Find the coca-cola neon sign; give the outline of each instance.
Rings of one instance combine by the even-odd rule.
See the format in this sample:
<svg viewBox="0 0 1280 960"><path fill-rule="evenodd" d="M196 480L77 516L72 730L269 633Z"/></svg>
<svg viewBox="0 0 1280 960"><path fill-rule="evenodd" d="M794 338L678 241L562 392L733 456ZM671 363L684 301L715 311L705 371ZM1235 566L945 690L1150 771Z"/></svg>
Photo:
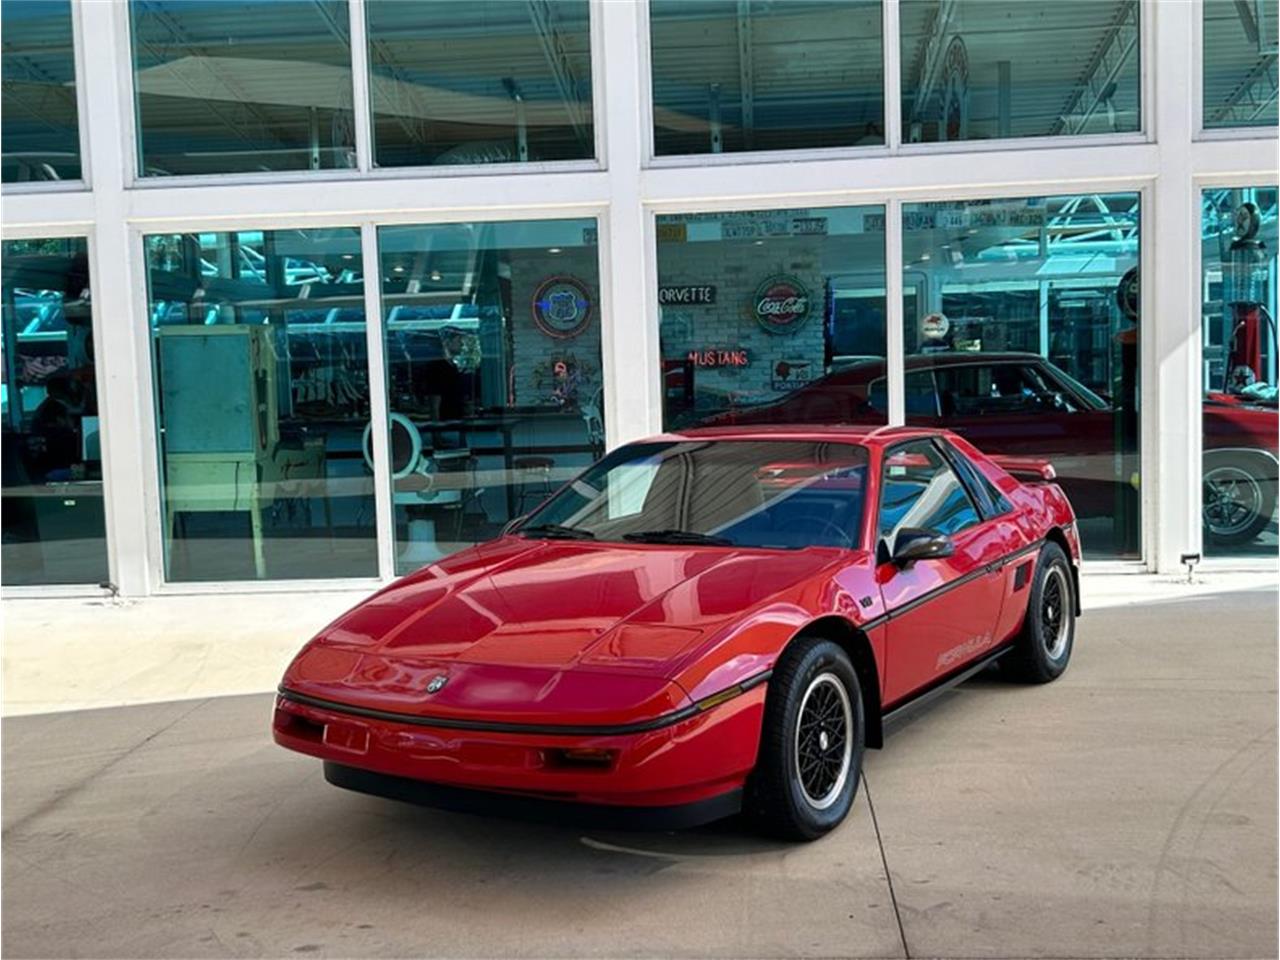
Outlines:
<svg viewBox="0 0 1280 960"><path fill-rule="evenodd" d="M757 287L753 299L753 313L767 332L778 334L788 334L796 331L810 312L810 296L805 286L793 276L780 274L769 277Z"/></svg>

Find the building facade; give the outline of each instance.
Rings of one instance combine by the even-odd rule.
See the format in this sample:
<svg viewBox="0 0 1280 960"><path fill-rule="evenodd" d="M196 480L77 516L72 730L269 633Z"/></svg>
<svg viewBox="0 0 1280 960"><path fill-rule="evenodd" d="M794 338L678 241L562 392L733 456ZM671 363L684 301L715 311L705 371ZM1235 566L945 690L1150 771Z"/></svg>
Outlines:
<svg viewBox="0 0 1280 960"><path fill-rule="evenodd" d="M1251 0L479 0L466 4L357 0L120 0L3 0L3 582L6 595L236 591L375 585L496 533L609 447L689 424L782 422L918 423L954 427L988 450L1049 457L1077 506L1087 560L1092 566L1176 570L1189 554L1214 564L1275 566L1277 551L1277 21L1274 3Z"/></svg>

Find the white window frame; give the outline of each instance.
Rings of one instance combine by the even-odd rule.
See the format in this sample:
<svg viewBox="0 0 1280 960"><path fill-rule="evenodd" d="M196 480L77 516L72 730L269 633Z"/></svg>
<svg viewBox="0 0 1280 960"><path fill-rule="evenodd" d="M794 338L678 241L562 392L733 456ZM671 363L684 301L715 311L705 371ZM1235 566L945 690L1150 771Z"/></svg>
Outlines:
<svg viewBox="0 0 1280 960"><path fill-rule="evenodd" d="M1189 0L1194 9L1192 58L1194 80L1191 101L1194 130L1193 138L1196 142L1207 141L1237 141L1250 140L1257 141L1258 148L1265 149L1275 140L1275 128L1264 125L1237 127L1206 127L1204 123L1204 0Z"/></svg>
<svg viewBox="0 0 1280 960"><path fill-rule="evenodd" d="M2 236L89 236L103 427L110 570L123 595L365 590L390 578L393 565L389 502L378 501L379 577L373 579L166 584L162 579L159 483L142 238L146 233L359 226L366 258L376 252L375 226L590 216L597 218L606 438L609 447L661 431L662 403L656 277L656 216L661 213L876 204L885 205L888 368L891 422L903 420L901 210L903 203L1137 190L1142 209L1141 494L1143 562L1088 561L1089 570L1180 572L1180 555L1200 549L1200 190L1205 186L1274 183L1275 133L1250 129L1199 139L1187 91L1200 89L1197 5L1143 0L1144 136L978 141L920 149L862 148L843 154L698 155L687 163L653 163L646 8L643 3L591 0L593 108L599 156L590 167L452 167L341 171L344 176L165 178L136 183L131 171L136 158L128 11L120 4L75 0L84 189L32 191L4 185ZM379 284L365 291L374 413L385 400ZM5 588L4 595L58 595L51 588ZM886 76L886 103L896 103L897 77ZM376 496L390 501L389 486L375 475ZM1223 558L1214 565L1253 568L1249 561ZM886 135L900 139L890 110ZM897 0L888 0L885 16L896 14ZM896 24L884 36L897 46Z"/></svg>

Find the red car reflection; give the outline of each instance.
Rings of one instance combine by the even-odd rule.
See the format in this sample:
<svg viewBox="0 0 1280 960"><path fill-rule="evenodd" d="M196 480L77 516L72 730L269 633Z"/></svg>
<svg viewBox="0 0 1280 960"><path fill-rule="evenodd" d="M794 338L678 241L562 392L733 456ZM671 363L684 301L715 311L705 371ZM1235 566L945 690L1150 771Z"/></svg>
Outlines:
<svg viewBox="0 0 1280 960"><path fill-rule="evenodd" d="M954 430L988 452L1050 459L1079 517L1113 516L1124 509L1135 510L1138 467L1136 412L1121 410L1036 353L924 353L905 358L905 394L908 423ZM1203 406L1204 468L1204 521L1206 537L1223 546L1249 543L1274 520L1277 499L1278 429L1277 407L1214 391L1206 395ZM886 373L883 361L863 361L836 371L772 403L727 411L703 420L706 424L823 423L882 423L887 412Z"/></svg>
<svg viewBox="0 0 1280 960"><path fill-rule="evenodd" d="M514 807L568 823L590 818L667 827L693 824L744 810L771 833L812 840L840 823L854 799L864 747L879 747L891 719L998 659L1002 670L1029 683L1053 680L1068 666L1078 611L1079 542L1071 506L1042 461L1008 461L1024 482L961 438L934 430L803 426L691 430L621 447L579 476L505 535L432 564L383 590L334 622L303 648L284 675L274 710L273 735L282 746L323 759L329 781L355 790L473 811Z"/></svg>

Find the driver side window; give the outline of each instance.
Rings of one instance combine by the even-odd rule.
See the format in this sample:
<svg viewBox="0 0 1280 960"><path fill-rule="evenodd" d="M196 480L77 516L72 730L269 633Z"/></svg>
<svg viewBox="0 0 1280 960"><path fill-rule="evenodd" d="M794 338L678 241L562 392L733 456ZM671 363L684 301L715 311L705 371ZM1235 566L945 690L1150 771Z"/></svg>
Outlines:
<svg viewBox="0 0 1280 960"><path fill-rule="evenodd" d="M981 522L979 512L957 476L931 440L918 440L896 447L886 453L881 487L878 536L892 554L898 531L905 528L926 529L949 535Z"/></svg>

